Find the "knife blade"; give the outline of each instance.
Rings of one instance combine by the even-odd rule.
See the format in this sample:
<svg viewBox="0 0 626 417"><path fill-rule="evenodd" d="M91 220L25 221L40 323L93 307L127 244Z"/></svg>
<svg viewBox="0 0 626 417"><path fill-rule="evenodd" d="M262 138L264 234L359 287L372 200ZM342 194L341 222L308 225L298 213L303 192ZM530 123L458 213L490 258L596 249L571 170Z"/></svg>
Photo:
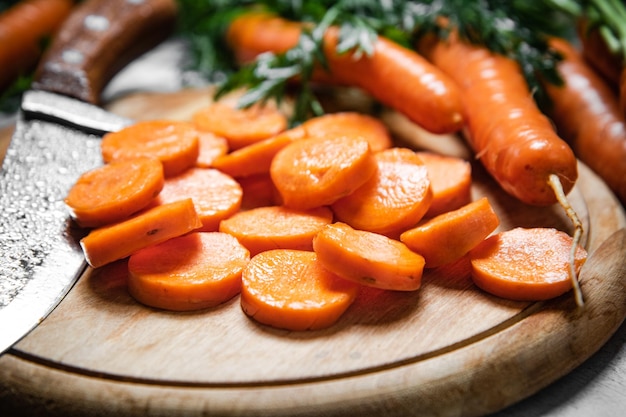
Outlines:
<svg viewBox="0 0 626 417"><path fill-rule="evenodd" d="M102 164L99 146L101 137L104 133L120 129L132 122L98 108L101 92L111 78L128 63L169 36L174 26L177 11L175 0L87 0L76 7L50 45L36 72L32 90L24 94L15 129L0 172L0 355L40 323L58 304L87 268L78 240L86 233L70 220L63 198L81 174Z"/></svg>

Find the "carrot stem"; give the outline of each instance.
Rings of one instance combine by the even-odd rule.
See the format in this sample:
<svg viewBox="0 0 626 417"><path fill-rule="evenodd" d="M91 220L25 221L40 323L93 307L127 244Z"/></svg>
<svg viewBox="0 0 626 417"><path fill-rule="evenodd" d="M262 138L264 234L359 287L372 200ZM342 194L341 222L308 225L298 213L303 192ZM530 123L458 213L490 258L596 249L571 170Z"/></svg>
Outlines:
<svg viewBox="0 0 626 417"><path fill-rule="evenodd" d="M562 184L556 174L552 174L549 176L548 183L554 191L557 199L560 204L564 209L567 215L570 219L574 227L574 230L572 246L570 253L570 275L574 292L576 303L578 307L584 307L584 300L576 272L575 261L576 250L581 240L583 232L583 226L577 214L569 202L563 190Z"/></svg>

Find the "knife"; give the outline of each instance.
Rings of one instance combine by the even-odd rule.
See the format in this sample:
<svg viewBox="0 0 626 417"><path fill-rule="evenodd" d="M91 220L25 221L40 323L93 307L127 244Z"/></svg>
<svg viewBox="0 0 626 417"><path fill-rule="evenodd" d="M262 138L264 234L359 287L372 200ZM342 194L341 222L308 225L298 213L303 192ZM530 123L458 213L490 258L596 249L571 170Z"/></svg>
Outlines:
<svg viewBox="0 0 626 417"><path fill-rule="evenodd" d="M109 113L98 106L101 92L111 78L129 62L167 38L174 28L177 10L175 0L87 0L77 5L54 38L37 68L31 90L24 94L15 129L0 172L0 355L12 346L43 320L58 304L87 268L78 240L86 233L70 220L63 198L81 174L102 164L99 143L103 133L119 130L132 122Z"/></svg>

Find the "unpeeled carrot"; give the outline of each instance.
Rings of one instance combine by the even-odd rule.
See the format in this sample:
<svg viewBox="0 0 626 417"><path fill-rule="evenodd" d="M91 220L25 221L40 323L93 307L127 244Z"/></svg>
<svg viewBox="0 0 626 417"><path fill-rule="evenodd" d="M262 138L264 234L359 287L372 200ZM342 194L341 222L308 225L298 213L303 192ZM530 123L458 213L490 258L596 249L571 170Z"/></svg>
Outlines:
<svg viewBox="0 0 626 417"><path fill-rule="evenodd" d="M457 209L471 202L472 169L470 162L458 157L448 156L426 151L422 151L417 153L417 155L427 168L428 176L430 180L433 197L427 212L424 217L433 217L443 213Z"/></svg>
<svg viewBox="0 0 626 417"><path fill-rule="evenodd" d="M563 294L572 289L569 265L570 251L572 247L572 238L564 232L548 228L518 228L504 231L490 237L470 251L472 278L477 286L487 292L500 297L516 300L533 301L550 299ZM586 260L587 253L582 247L578 246L575 254L577 272Z"/></svg>
<svg viewBox="0 0 626 417"><path fill-rule="evenodd" d="M375 173L360 187L353 192L333 203L331 207L337 219L357 229L383 234L395 237L408 228L418 223L426 213L432 200L432 193L427 169L415 152L407 148L393 148L376 153L374 156L377 166Z"/></svg>
<svg viewBox="0 0 626 417"><path fill-rule="evenodd" d="M125 258L142 248L163 242L174 237L180 236L201 227L202 224L196 213L191 199L180 201L155 207L142 212L124 221L94 229L80 241L85 257L90 266L97 268L109 263Z"/></svg>
<svg viewBox="0 0 626 417"><path fill-rule="evenodd" d="M228 143L225 138L217 136L210 132L198 132L199 146L199 153L196 162L196 166L202 168L208 168L212 167L214 162L217 158L227 154L228 152Z"/></svg>
<svg viewBox="0 0 626 417"><path fill-rule="evenodd" d="M403 243L379 234L354 229L347 224L338 222L326 226L314 237L313 246L319 262L327 269L343 278L363 285L386 290L405 291L414 291L420 288L425 261L422 256L412 251Z"/></svg>
<svg viewBox="0 0 626 417"><path fill-rule="evenodd" d="M427 219L420 223L415 227L402 233L399 239L413 251L423 256L425 260L425 267L432 268L444 265L458 260L489 236L499 226L499 218L485 196L456 210L444 213L433 218Z"/></svg>
<svg viewBox="0 0 626 417"><path fill-rule="evenodd" d="M89 171L81 175L71 189L66 197L65 202L69 209L71 217L82 227L97 227L123 220L149 205L162 189L164 185L164 177L162 164L158 159L141 157L137 158L117 161Z"/></svg>
<svg viewBox="0 0 626 417"><path fill-rule="evenodd" d="M332 204L340 198L353 192L367 181L374 173L376 169L376 163L370 150L367 140L359 137L335 137L305 138L292 142L277 153L272 162L270 169L270 174L275 185L280 194L283 204L291 208L306 209Z"/></svg>
<svg viewBox="0 0 626 417"><path fill-rule="evenodd" d="M257 104L245 109L237 108L233 105L223 102L216 102L196 112L192 117L193 122L199 131L206 131L227 139L230 149L235 150L278 134L287 129L288 121L286 115L281 112L276 107L269 104Z"/></svg>
<svg viewBox="0 0 626 417"><path fill-rule="evenodd" d="M229 217L239 211L242 200L243 191L238 182L228 175L223 173L216 169L208 168L191 168L176 176L167 178L161 191L154 204L166 204L190 198L193 200L196 212L202 223L201 231L217 231L221 220Z"/></svg>
<svg viewBox="0 0 626 417"><path fill-rule="evenodd" d="M280 206L267 206L240 212L226 219L222 220L219 226L220 231L234 236L250 251L251 257L261 252L273 249L284 249L313 250L312 242L315 235L326 225L332 222L333 215L330 209L326 207L319 207L307 210L295 210Z"/></svg>
<svg viewBox="0 0 626 417"><path fill-rule="evenodd" d="M620 84L620 74L623 64L621 57L610 50L601 33L596 27L591 27L587 18L578 22L577 29L578 38L580 41L580 49L583 59L602 77L607 81L612 89Z"/></svg>
<svg viewBox="0 0 626 417"><path fill-rule="evenodd" d="M199 144L198 133L190 123L184 122L164 120L152 120L138 122L119 131L106 134L103 138L101 144L102 155L105 162L142 156L157 158L162 162L165 175L167 177L176 175L195 165L199 154Z"/></svg>
<svg viewBox="0 0 626 417"><path fill-rule="evenodd" d="M202 309L216 306L232 298L241 291L241 272L250 259L249 252L231 235L215 232L193 232L138 251L131 255L128 262L128 290L134 298L145 305L166 310L185 311Z"/></svg>
<svg viewBox="0 0 626 417"><path fill-rule="evenodd" d="M324 329L336 323L356 298L359 286L334 274L323 267L318 261L315 252L284 249L277 249L260 253L252 258L242 272L241 306L245 314L260 323L279 328L295 331Z"/></svg>

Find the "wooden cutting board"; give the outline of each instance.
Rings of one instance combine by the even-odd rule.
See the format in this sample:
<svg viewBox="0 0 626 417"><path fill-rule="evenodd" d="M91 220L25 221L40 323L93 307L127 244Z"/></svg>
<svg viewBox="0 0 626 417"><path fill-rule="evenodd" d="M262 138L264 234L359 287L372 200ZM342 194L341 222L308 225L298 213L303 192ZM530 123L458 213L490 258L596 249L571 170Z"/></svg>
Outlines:
<svg viewBox="0 0 626 417"><path fill-rule="evenodd" d="M0 403L12 404L26 415L100 416L109 415L347 416L360 415L393 416L472 416L494 412L532 394L575 368L600 348L626 317L626 218L623 209L601 180L580 164L580 179L570 198L585 227L584 242L591 255L580 276L587 305L577 310L571 293L547 302L534 303L506 301L481 292L471 282L467 260L426 272L421 289L413 294L364 290L345 316L331 329L309 332L289 332L258 325L242 314L238 298L212 309L188 313L163 312L137 304L125 291L126 267L124 260L95 271L89 270L48 318L0 359ZM571 232L570 222L558 206L545 208L527 207L505 194L475 164L473 197L488 196L501 219L500 229L537 226L554 227ZM137 94L110 104L111 111L138 119L166 117L184 119L210 100L206 91L191 90L170 94ZM406 121L390 118L394 132L406 129ZM453 152L463 152L463 146L447 138Z"/></svg>

